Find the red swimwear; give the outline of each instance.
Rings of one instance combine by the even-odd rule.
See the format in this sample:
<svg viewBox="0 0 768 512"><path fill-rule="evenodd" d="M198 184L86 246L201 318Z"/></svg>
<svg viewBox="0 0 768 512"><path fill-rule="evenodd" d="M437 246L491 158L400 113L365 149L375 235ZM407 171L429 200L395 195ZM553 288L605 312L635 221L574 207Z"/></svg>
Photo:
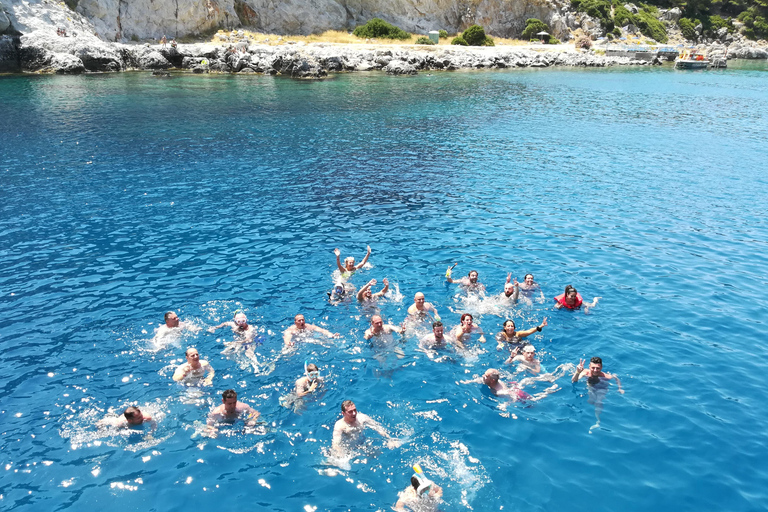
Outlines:
<svg viewBox="0 0 768 512"><path fill-rule="evenodd" d="M581 295L577 292L576 296L576 300L577 300L576 304L572 306L567 304L565 300L565 295L564 293L554 297L554 300L563 306L569 309L575 309L579 308L582 304L582 299Z"/></svg>

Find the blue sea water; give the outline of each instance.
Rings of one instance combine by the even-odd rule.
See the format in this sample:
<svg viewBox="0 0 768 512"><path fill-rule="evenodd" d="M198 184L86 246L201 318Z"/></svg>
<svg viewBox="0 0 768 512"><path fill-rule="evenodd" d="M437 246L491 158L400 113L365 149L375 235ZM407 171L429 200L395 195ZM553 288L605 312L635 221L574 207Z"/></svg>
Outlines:
<svg viewBox="0 0 768 512"><path fill-rule="evenodd" d="M664 68L477 71L398 77L364 72L308 82L261 76L179 75L163 80L144 73L77 76L7 76L0 78L0 507L4 510L237 510L390 510L418 462L444 490L444 510L697 510L763 510L767 508L766 316L768 65L749 63L718 71L684 72ZM362 339L371 311L352 303L330 304L327 295L334 283L334 247L360 260L370 243L371 262L349 280L356 286L388 277L393 291L377 305L388 322L401 323L416 291L423 291L451 328L466 310L489 335L489 342L439 361L418 350L413 332L402 343L403 357L378 352ZM545 318L550 325L530 338L548 370L597 355L621 380L626 393L609 390L599 429L584 384L571 385L569 374L557 381L560 389L539 401L513 402L491 395L478 384L460 384L493 367L519 381L491 337L509 317L525 330ZM372 433L370 446L348 462L327 457L343 399L349 399L404 443L390 450ZM533 273L547 298L512 308L462 296L444 280L445 269L456 262L455 277L476 269L491 295L501 293L506 276ZM257 433L225 428L216 439L201 435L206 415L230 386L263 416ZM220 353L233 334L206 329L230 319L239 308L260 331L258 372L244 358ZM298 413L281 405L307 360L319 363L327 391ZM184 388L170 379L188 346L195 346L217 371L211 388ZM135 404L159 420L155 432L118 433L96 429L96 420ZM283 353L282 332L299 312L342 337L307 341ZM587 299L603 297L590 313L554 310L551 300L570 283ZM196 328L158 344L151 340L168 309Z"/></svg>

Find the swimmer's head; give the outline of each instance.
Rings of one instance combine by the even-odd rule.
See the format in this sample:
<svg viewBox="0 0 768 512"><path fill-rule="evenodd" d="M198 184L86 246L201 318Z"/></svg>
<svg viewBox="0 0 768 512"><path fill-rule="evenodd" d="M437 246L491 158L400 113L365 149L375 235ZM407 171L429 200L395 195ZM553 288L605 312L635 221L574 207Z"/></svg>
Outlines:
<svg viewBox="0 0 768 512"><path fill-rule="evenodd" d="M188 348L185 352L185 354L187 361L191 363L194 362L198 362L199 360L199 354L197 349L195 348Z"/></svg>
<svg viewBox="0 0 768 512"><path fill-rule="evenodd" d="M417 292L414 297L414 302L418 308L424 305L425 301L425 297L423 293L421 292Z"/></svg>
<svg viewBox="0 0 768 512"><path fill-rule="evenodd" d="M473 321L473 316L469 313L463 313L460 319L460 323L463 325L472 325Z"/></svg>
<svg viewBox="0 0 768 512"><path fill-rule="evenodd" d="M485 384L490 386L494 385L498 382L500 378L500 374L498 370L491 368L486 371L483 376L483 380Z"/></svg>
<svg viewBox="0 0 768 512"><path fill-rule="evenodd" d="M428 494L433 484L430 480L425 477L421 475L414 474L411 478L411 484L419 497L423 496Z"/></svg>
<svg viewBox="0 0 768 512"><path fill-rule="evenodd" d="M534 276L531 274L526 274L524 277L524 281L526 285L533 285L534 283Z"/></svg>
<svg viewBox="0 0 768 512"><path fill-rule="evenodd" d="M294 319L295 326L299 329L304 329L306 324L304 315L300 314L297 314Z"/></svg>
<svg viewBox="0 0 768 512"><path fill-rule="evenodd" d="M595 376L599 375L601 373L603 364L601 357L592 357L590 360L589 369L590 373Z"/></svg>
<svg viewBox="0 0 768 512"><path fill-rule="evenodd" d="M432 325L433 332L436 337L442 337L444 332L444 327L441 321L435 321Z"/></svg>
<svg viewBox="0 0 768 512"><path fill-rule="evenodd" d="M352 424L356 421L357 411L355 404L350 400L344 400L341 405L341 410L343 415L343 419L348 423Z"/></svg>
<svg viewBox="0 0 768 512"><path fill-rule="evenodd" d="M237 392L233 389L226 389L222 394L222 402L224 405L225 412L228 414L232 414L236 412L237 406Z"/></svg>
<svg viewBox="0 0 768 512"><path fill-rule="evenodd" d="M531 345L526 345L522 350L522 351L525 357L529 359L535 356L536 352L535 348Z"/></svg>
<svg viewBox="0 0 768 512"><path fill-rule="evenodd" d="M512 295L514 293L515 287L513 283L505 283L504 290L505 295L508 297Z"/></svg>
<svg viewBox="0 0 768 512"><path fill-rule="evenodd" d="M515 324L513 320L506 320L503 325L503 328L506 333L512 335L515 331Z"/></svg>
<svg viewBox="0 0 768 512"><path fill-rule="evenodd" d="M345 269L349 271L356 270L355 267L355 258L353 257L349 257L345 258L344 263Z"/></svg>
<svg viewBox="0 0 768 512"><path fill-rule="evenodd" d="M176 313L172 311L167 311L164 316L164 320L167 326L172 328L174 327L178 327L179 323L179 319Z"/></svg>
<svg viewBox="0 0 768 512"><path fill-rule="evenodd" d="M143 423L144 419L143 415L139 408L131 406L131 407L126 408L123 414L129 425L139 425Z"/></svg>
<svg viewBox="0 0 768 512"><path fill-rule="evenodd" d="M343 284L344 283L339 282L334 285L333 294L337 296L343 296L345 293L345 288Z"/></svg>
<svg viewBox="0 0 768 512"><path fill-rule="evenodd" d="M374 332L380 332L383 328L383 321L382 317L378 315L374 315L371 319L371 325Z"/></svg>
<svg viewBox="0 0 768 512"><path fill-rule="evenodd" d="M469 281L474 284L475 283L478 281L478 277L479 275L477 271L475 270L471 270L468 274Z"/></svg>
<svg viewBox="0 0 768 512"><path fill-rule="evenodd" d="M311 363L306 366L305 371L306 374L310 381L314 381L318 379L319 375L319 370L317 366L313 363Z"/></svg>
<svg viewBox="0 0 768 512"><path fill-rule="evenodd" d="M247 317L244 313L240 312L238 312L234 317L234 321L237 326L241 328L247 327L248 323Z"/></svg>

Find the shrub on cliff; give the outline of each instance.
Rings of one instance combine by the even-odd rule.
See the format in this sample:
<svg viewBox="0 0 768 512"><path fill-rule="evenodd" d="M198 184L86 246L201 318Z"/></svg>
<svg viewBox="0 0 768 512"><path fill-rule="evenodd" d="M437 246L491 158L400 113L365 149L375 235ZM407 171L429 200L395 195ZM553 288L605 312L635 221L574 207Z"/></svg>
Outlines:
<svg viewBox="0 0 768 512"><path fill-rule="evenodd" d="M451 41L451 45L459 45L468 46L468 44L461 36L457 36Z"/></svg>
<svg viewBox="0 0 768 512"><path fill-rule="evenodd" d="M353 33L356 37L363 38L375 38L398 39L402 40L410 38L410 34L395 26L390 24L379 18L373 18L364 25L356 27Z"/></svg>
<svg viewBox="0 0 768 512"><path fill-rule="evenodd" d="M678 24L681 30L683 36L686 40L695 41L697 40L698 36L695 30L695 23L691 20L687 18L679 18Z"/></svg>
<svg viewBox="0 0 768 512"><path fill-rule="evenodd" d="M487 36L486 37L483 45L486 46L492 47L495 46L495 42L494 41L491 37Z"/></svg>
<svg viewBox="0 0 768 512"><path fill-rule="evenodd" d="M648 6L639 11L635 18L637 27L639 28L642 34L655 40L661 43L665 43L669 40L664 26L657 18L658 10L652 7Z"/></svg>
<svg viewBox="0 0 768 512"><path fill-rule="evenodd" d="M534 18L526 19L526 26L521 35L521 39L528 40L538 38L537 34L542 31L549 32L549 27L540 20Z"/></svg>
<svg viewBox="0 0 768 512"><path fill-rule="evenodd" d="M448 36L448 32L445 30L439 30L439 38L447 38Z"/></svg>
<svg viewBox="0 0 768 512"><path fill-rule="evenodd" d="M486 35L482 26L476 25L472 25L467 29L463 32L461 36L468 45L475 46L481 46L485 45Z"/></svg>
<svg viewBox="0 0 768 512"><path fill-rule="evenodd" d="M637 25L636 24L635 16L622 5L617 5L614 9L613 19L616 27L623 27L629 24Z"/></svg>
<svg viewBox="0 0 768 512"><path fill-rule="evenodd" d="M420 36L415 42L415 44L420 45L432 45L436 44L430 38L425 36Z"/></svg>
<svg viewBox="0 0 768 512"><path fill-rule="evenodd" d="M613 20L611 16L611 2L604 0L571 0L571 4L577 11L584 12L590 16L599 20L602 26L608 31L612 30L614 26Z"/></svg>
<svg viewBox="0 0 768 512"><path fill-rule="evenodd" d="M768 21L766 17L762 15L758 9L754 7L750 7L749 9L739 14L738 19L746 26L742 29L742 33L747 37L751 39L764 38L768 38Z"/></svg>

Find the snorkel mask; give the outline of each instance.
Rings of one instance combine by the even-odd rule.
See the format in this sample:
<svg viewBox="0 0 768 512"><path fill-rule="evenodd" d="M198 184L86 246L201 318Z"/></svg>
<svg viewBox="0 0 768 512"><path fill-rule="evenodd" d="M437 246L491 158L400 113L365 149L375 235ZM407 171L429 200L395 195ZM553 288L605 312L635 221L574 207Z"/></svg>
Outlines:
<svg viewBox="0 0 768 512"><path fill-rule="evenodd" d="M412 478L415 478L419 484L416 488L416 492L418 496L422 496L428 494L433 484L433 482L426 478L419 464L415 464L413 467L414 471Z"/></svg>
<svg viewBox="0 0 768 512"><path fill-rule="evenodd" d="M308 367L307 361L304 362L304 367L305 373L308 378L311 382L316 381L319 377L319 371L317 370L309 371L307 367Z"/></svg>

